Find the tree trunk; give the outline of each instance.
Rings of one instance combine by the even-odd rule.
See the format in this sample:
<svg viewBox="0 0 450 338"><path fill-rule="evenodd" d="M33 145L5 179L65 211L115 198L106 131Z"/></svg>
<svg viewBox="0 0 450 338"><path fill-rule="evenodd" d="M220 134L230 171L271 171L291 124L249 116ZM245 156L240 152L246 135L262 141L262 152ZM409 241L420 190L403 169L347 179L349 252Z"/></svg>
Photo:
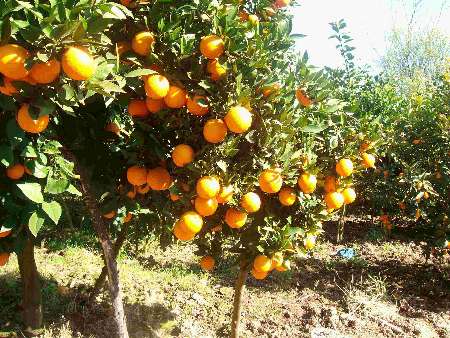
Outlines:
<svg viewBox="0 0 450 338"><path fill-rule="evenodd" d="M337 243L341 243L343 239L343 238L345 223L346 206L344 205L340 216L338 221L337 236Z"/></svg>
<svg viewBox="0 0 450 338"><path fill-rule="evenodd" d="M233 306L232 322L231 333L231 338L240 338L240 330L241 308L243 295L245 291L245 283L248 275L249 267L249 262L241 262L241 265L236 282L235 287Z"/></svg>
<svg viewBox="0 0 450 338"><path fill-rule="evenodd" d="M89 303L92 303L103 287L108 273L108 270L106 264L102 269L101 273L97 279L91 292L89 296ZM114 259L116 259L125 240L129 226L129 221L123 225L123 226L117 237L113 250Z"/></svg>
<svg viewBox="0 0 450 338"><path fill-rule="evenodd" d="M22 301L23 313L22 313L25 330L31 332L42 327L42 301L40 279L39 273L38 273L34 256L34 245L32 235L29 234L22 252L18 256L19 267L22 283Z"/></svg>
<svg viewBox="0 0 450 338"><path fill-rule="evenodd" d="M121 338L128 338L129 336L126 323L126 318L123 303L123 297L120 285L118 268L114 253L105 222L103 218L91 187L90 178L84 167L77 161L75 156L65 149L68 157L73 161L80 177L81 188L86 205L92 218L93 226L96 232L102 247L104 257L108 273L108 277L110 296L112 301L113 313L113 317L116 325L118 337Z"/></svg>

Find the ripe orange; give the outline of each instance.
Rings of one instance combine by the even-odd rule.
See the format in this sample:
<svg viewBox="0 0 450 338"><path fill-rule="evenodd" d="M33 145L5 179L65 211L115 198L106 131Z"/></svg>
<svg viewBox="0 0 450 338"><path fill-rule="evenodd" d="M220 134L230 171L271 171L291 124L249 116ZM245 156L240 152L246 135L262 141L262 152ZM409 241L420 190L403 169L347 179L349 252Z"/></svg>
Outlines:
<svg viewBox="0 0 450 338"><path fill-rule="evenodd" d="M290 270L290 261L288 260L284 260L281 266L275 268L277 271L282 272L286 272L286 271Z"/></svg>
<svg viewBox="0 0 450 338"><path fill-rule="evenodd" d="M222 186L219 193L216 198L219 204L225 204L231 200L233 196L234 192L234 189L232 185L227 185L229 186Z"/></svg>
<svg viewBox="0 0 450 338"><path fill-rule="evenodd" d="M118 135L120 134L120 130L119 126L115 123L113 122L109 122L105 127L105 131L111 132L116 134Z"/></svg>
<svg viewBox="0 0 450 338"><path fill-rule="evenodd" d="M198 213L199 214L204 217L213 215L216 211L218 207L218 203L216 199L217 198L204 199L200 197L196 197L194 204L195 204L195 208Z"/></svg>
<svg viewBox="0 0 450 338"><path fill-rule="evenodd" d="M114 211L111 211L103 215L103 217L107 219L111 219L115 217L116 215L116 211L112 210Z"/></svg>
<svg viewBox="0 0 450 338"><path fill-rule="evenodd" d="M336 165L336 170L337 174L343 177L347 177L351 175L353 172L353 164L351 160L346 158L340 160L339 161Z"/></svg>
<svg viewBox="0 0 450 338"><path fill-rule="evenodd" d="M10 255L9 253L0 253L0 267L2 267L6 265L8 263Z"/></svg>
<svg viewBox="0 0 450 338"><path fill-rule="evenodd" d="M247 215L246 213L241 211L234 208L231 208L226 211L225 217L225 221L230 228L242 228L245 224L247 219Z"/></svg>
<svg viewBox="0 0 450 338"><path fill-rule="evenodd" d="M60 73L61 69L61 65L59 61L55 59L53 59L46 62L36 63L31 67L30 71L30 75L31 79L37 83L44 84L48 84L54 82L58 77Z"/></svg>
<svg viewBox="0 0 450 338"><path fill-rule="evenodd" d="M200 261L200 265L203 270L209 271L213 270L213 269L215 265L215 261L213 257L209 256L203 256Z"/></svg>
<svg viewBox="0 0 450 338"><path fill-rule="evenodd" d="M128 168L127 173L127 179L129 183L136 186L140 186L146 184L147 182L147 169L144 167L137 166L133 166Z"/></svg>
<svg viewBox="0 0 450 338"><path fill-rule="evenodd" d="M324 187L325 192L331 192L336 191L336 178L333 176L328 176L325 178Z"/></svg>
<svg viewBox="0 0 450 338"><path fill-rule="evenodd" d="M211 75L212 80L216 81L223 77L226 74L227 70L225 66L221 64L220 63L218 60L209 60L207 66L207 70Z"/></svg>
<svg viewBox="0 0 450 338"><path fill-rule="evenodd" d="M29 104L22 104L17 114L17 121L20 128L25 131L31 133L38 133L42 132L47 129L49 121L49 115L40 116L36 119L32 118L29 112Z"/></svg>
<svg viewBox="0 0 450 338"><path fill-rule="evenodd" d="M11 230L7 230L5 231L0 231L0 238L4 238L9 236L12 232Z"/></svg>
<svg viewBox="0 0 450 338"><path fill-rule="evenodd" d="M271 270L281 267L282 267L283 263L283 256L282 252L278 252L274 254L271 259L272 263L271 266Z"/></svg>
<svg viewBox="0 0 450 338"><path fill-rule="evenodd" d="M257 194L253 192L250 192L245 194L242 198L240 202L241 207L246 210L247 213L252 213L256 212L260 209L261 205L261 200L258 194Z"/></svg>
<svg viewBox="0 0 450 338"><path fill-rule="evenodd" d="M169 82L166 77L165 77L161 75L155 74L149 76L145 79L144 86L147 96L155 100L164 98L168 93L169 91L170 86Z"/></svg>
<svg viewBox="0 0 450 338"><path fill-rule="evenodd" d="M309 234L308 234L305 239L304 241L304 245L307 250L310 250L314 248L316 243L316 236Z"/></svg>
<svg viewBox="0 0 450 338"><path fill-rule="evenodd" d="M215 59L219 57L223 54L224 50L224 43L223 39L215 35L210 35L202 38L200 44L200 50L203 56L209 59Z"/></svg>
<svg viewBox="0 0 450 338"><path fill-rule="evenodd" d="M205 199L209 199L215 197L219 193L220 189L220 183L216 177L210 176L203 176L197 181L196 186L196 191L198 196Z"/></svg>
<svg viewBox="0 0 450 338"><path fill-rule="evenodd" d="M268 272L261 272L257 271L254 269L252 269L251 272L252 276L256 279L258 280L262 280L266 278L268 274Z"/></svg>
<svg viewBox="0 0 450 338"><path fill-rule="evenodd" d="M353 203L356 199L356 193L354 189L350 188L345 188L342 192L342 194L344 198L344 204L349 204Z"/></svg>
<svg viewBox="0 0 450 338"><path fill-rule="evenodd" d="M153 99L149 97L147 97L145 102L146 104L147 109L152 113L157 113L164 108L165 104L163 99Z"/></svg>
<svg viewBox="0 0 450 338"><path fill-rule="evenodd" d="M123 223L127 223L131 221L133 216L129 211L126 216L123 217L122 221Z"/></svg>
<svg viewBox="0 0 450 338"><path fill-rule="evenodd" d="M304 107L308 107L311 106L312 102L312 101L307 95L305 91L301 89L297 89L296 92L296 97L300 104L304 106Z"/></svg>
<svg viewBox="0 0 450 338"><path fill-rule="evenodd" d="M174 193L170 192L169 195L170 199L175 202L176 200L177 202L180 198L180 196Z"/></svg>
<svg viewBox="0 0 450 338"><path fill-rule="evenodd" d="M344 198L343 194L339 192L330 192L325 195L325 202L328 208L331 209L337 209L341 208L344 204L345 199Z"/></svg>
<svg viewBox="0 0 450 338"><path fill-rule="evenodd" d="M270 194L278 193L280 190L282 186L283 182L279 169L266 169L261 173L259 177L259 181L260 189L264 192Z"/></svg>
<svg viewBox="0 0 450 338"><path fill-rule="evenodd" d="M219 143L223 142L227 134L227 127L223 120L219 119L209 119L205 124L203 130L203 135L206 141L210 143Z"/></svg>
<svg viewBox="0 0 450 338"><path fill-rule="evenodd" d="M290 2L290 0L275 0L275 7L280 8L286 7L289 6Z"/></svg>
<svg viewBox="0 0 450 338"><path fill-rule="evenodd" d="M225 122L227 126L232 132L237 133L243 133L247 131L250 127L252 123L252 116L248 109L244 107L240 106L233 106L228 112L224 118Z"/></svg>
<svg viewBox="0 0 450 338"><path fill-rule="evenodd" d="M272 259L264 255L259 255L254 259L253 266L254 270L260 272L267 272L271 271L272 267Z"/></svg>
<svg viewBox="0 0 450 338"><path fill-rule="evenodd" d="M426 190L423 195L424 199L427 199L425 200L429 199L430 196L428 192Z"/></svg>
<svg viewBox="0 0 450 338"><path fill-rule="evenodd" d="M18 80L24 78L28 75L28 71L25 66L25 62L29 55L28 51L22 47L18 45L14 44L7 44L0 47L0 73L9 78L14 80Z"/></svg>
<svg viewBox="0 0 450 338"><path fill-rule="evenodd" d="M144 195L148 193L151 189L149 185L147 184L143 184L145 185L139 186L137 188L137 193L142 194L140 195Z"/></svg>
<svg viewBox="0 0 450 338"><path fill-rule="evenodd" d="M308 194L310 194L315 191L317 184L317 180L316 176L308 173L303 173L298 179L297 183L303 193Z"/></svg>
<svg viewBox="0 0 450 338"><path fill-rule="evenodd" d="M8 178L9 178L12 180L18 180L22 178L25 173L25 167L21 164L16 164L7 168L6 173Z"/></svg>
<svg viewBox="0 0 450 338"><path fill-rule="evenodd" d="M176 146L172 152L172 159L175 165L179 167L183 167L190 163L194 160L194 151L191 146L185 144L181 144L177 146Z"/></svg>
<svg viewBox="0 0 450 338"><path fill-rule="evenodd" d="M176 86L170 86L167 94L164 98L164 101L167 106L171 108L181 108L185 106L186 104L186 97L187 95L185 90Z"/></svg>
<svg viewBox="0 0 450 338"><path fill-rule="evenodd" d="M0 86L0 93L5 94L3 95L11 96L16 93L17 93L17 90L12 83L12 79L6 78L8 77L3 77L3 84L4 85Z"/></svg>
<svg viewBox="0 0 450 338"><path fill-rule="evenodd" d="M132 186L131 190L129 190L126 194L127 197L133 200L134 199L135 199L137 192L136 186Z"/></svg>
<svg viewBox="0 0 450 338"><path fill-rule="evenodd" d="M176 238L182 241L187 241L191 240L195 237L195 233L188 231L186 231L186 226L182 223L184 222L180 220L178 221L177 221L174 227L173 232Z"/></svg>
<svg viewBox="0 0 450 338"><path fill-rule="evenodd" d="M376 159L375 158L372 154L364 153L361 155L362 159L362 165L366 168L375 168L375 163Z"/></svg>
<svg viewBox="0 0 450 338"><path fill-rule="evenodd" d="M63 55L62 60L62 67L64 71L68 77L74 80L86 80L90 78L94 73L96 69L96 64L94 60L87 50L83 48L79 47L72 46L67 48Z"/></svg>
<svg viewBox="0 0 450 338"><path fill-rule="evenodd" d="M141 32L136 34L133 38L131 43L131 47L134 52L139 55L144 56L148 55L152 49L152 46L154 42L155 41L154 36L151 32L147 31L143 31Z"/></svg>
<svg viewBox="0 0 450 338"><path fill-rule="evenodd" d="M169 173L165 168L161 167L157 167L152 169L148 170L147 178L147 182L151 189L156 190L165 190L169 189L173 182L171 177Z"/></svg>
<svg viewBox="0 0 450 338"><path fill-rule="evenodd" d="M149 116L149 112L147 108L146 101L137 99L131 99L128 105L128 112L132 117L143 118Z"/></svg>
<svg viewBox="0 0 450 338"><path fill-rule="evenodd" d="M297 198L297 196L294 190L295 189L293 189L289 187L285 187L281 189L278 195L278 198L281 204L285 206L292 206L295 202Z"/></svg>
<svg viewBox="0 0 450 338"><path fill-rule="evenodd" d="M201 216L197 212L193 211L188 211L183 214L180 218L181 223L180 224L182 228L185 232L190 232L195 234L201 231L201 230L203 226L203 220Z"/></svg>
<svg viewBox="0 0 450 338"><path fill-rule="evenodd" d="M278 91L281 87L282 86L278 83L275 83L275 84L267 86L263 88L262 93L264 97L268 97Z"/></svg>
<svg viewBox="0 0 450 338"><path fill-rule="evenodd" d="M193 96L195 97L188 97L187 100L187 110L192 114L198 116L202 116L208 113L209 109L207 99L206 97L198 95Z"/></svg>

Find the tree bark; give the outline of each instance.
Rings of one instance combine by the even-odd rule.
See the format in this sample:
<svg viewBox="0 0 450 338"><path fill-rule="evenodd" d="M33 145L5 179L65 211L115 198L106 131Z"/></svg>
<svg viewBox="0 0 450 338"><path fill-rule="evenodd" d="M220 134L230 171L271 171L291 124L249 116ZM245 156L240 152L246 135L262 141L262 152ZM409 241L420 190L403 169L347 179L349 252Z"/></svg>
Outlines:
<svg viewBox="0 0 450 338"><path fill-rule="evenodd" d="M22 314L25 331L32 331L41 328L42 324L42 305L41 286L39 273L38 273L34 256L34 245L32 235L28 233L25 245L22 252L18 256L19 267L22 283L22 304L23 312Z"/></svg>
<svg viewBox="0 0 450 338"><path fill-rule="evenodd" d="M232 322L231 333L231 338L240 338L240 328L241 310L242 300L245 290L245 285L248 274L249 268L249 263L242 261L236 282L235 287L233 306Z"/></svg>
<svg viewBox="0 0 450 338"><path fill-rule="evenodd" d="M92 303L103 287L108 273L108 271L106 263L96 281L92 290L89 296L89 303ZM113 250L114 259L116 259L125 241L129 226L129 222L123 224L123 226L117 237Z"/></svg>
<svg viewBox="0 0 450 338"><path fill-rule="evenodd" d="M96 232L103 250L103 254L107 268L110 296L112 301L113 313L113 317L116 325L117 333L119 338L128 338L129 336L126 323L126 318L123 303L123 297L120 285L118 268L114 253L106 225L103 218L91 187L90 178L86 170L77 160L75 156L65 149L67 155L74 163L80 178L81 188L86 205L92 218L93 226Z"/></svg>
<svg viewBox="0 0 450 338"><path fill-rule="evenodd" d="M338 221L337 232L337 243L341 243L343 241L343 237L345 225L345 218L346 210L346 206L344 205Z"/></svg>

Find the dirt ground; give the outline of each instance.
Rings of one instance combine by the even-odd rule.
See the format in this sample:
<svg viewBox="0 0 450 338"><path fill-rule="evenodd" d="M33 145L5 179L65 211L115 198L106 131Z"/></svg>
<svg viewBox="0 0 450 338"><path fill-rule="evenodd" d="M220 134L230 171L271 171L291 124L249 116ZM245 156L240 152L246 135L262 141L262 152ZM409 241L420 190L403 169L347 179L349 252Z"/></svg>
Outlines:
<svg viewBox="0 0 450 338"><path fill-rule="evenodd" d="M264 281L249 280L243 307L243 337L450 337L450 261L448 253L427 259L424 253L424 243L403 241L399 235L387 240L378 228L367 223L348 223L345 242L339 245L334 244L335 228L331 223L326 230L327 236L311 256L297 261L291 272L273 273ZM218 268L211 274L202 272L198 266L198 258L193 255L194 248L188 245L172 247L164 252L151 242L137 258L123 253L119 260L130 333L130 337L229 337L229 330L235 272L232 260L226 258L219 262ZM77 242L63 243L64 251L53 243L47 243L37 249L36 258L43 280L45 328L41 337L110 337L113 332L107 293L103 292L92 305L86 302L87 291L101 270L102 262L99 253ZM17 261L14 256L8 265L0 271L0 331L18 331L20 320L18 301L20 294ZM356 255L350 259L341 258L336 253L341 248L353 248Z"/></svg>

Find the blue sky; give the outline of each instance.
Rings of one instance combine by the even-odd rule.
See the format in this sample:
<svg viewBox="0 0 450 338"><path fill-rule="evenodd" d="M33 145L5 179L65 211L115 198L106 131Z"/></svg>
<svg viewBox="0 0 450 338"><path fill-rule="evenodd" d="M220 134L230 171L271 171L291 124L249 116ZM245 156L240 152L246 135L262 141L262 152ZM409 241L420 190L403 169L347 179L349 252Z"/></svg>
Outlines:
<svg viewBox="0 0 450 338"><path fill-rule="evenodd" d="M299 40L297 48L301 51L307 50L310 56L311 63L320 66L326 65L331 66L341 65L341 59L335 48L336 43L328 38L332 33L329 22L336 21L342 18L346 20L351 35L355 40L351 43L357 48L355 54L358 63L376 65L377 61L383 53L386 47L386 35L394 27L406 27L412 12L412 3L419 0L299 0L300 6L293 9L294 17L294 33L307 34L306 38ZM450 0L423 0L416 16L416 26L424 28L438 28L450 37Z"/></svg>

